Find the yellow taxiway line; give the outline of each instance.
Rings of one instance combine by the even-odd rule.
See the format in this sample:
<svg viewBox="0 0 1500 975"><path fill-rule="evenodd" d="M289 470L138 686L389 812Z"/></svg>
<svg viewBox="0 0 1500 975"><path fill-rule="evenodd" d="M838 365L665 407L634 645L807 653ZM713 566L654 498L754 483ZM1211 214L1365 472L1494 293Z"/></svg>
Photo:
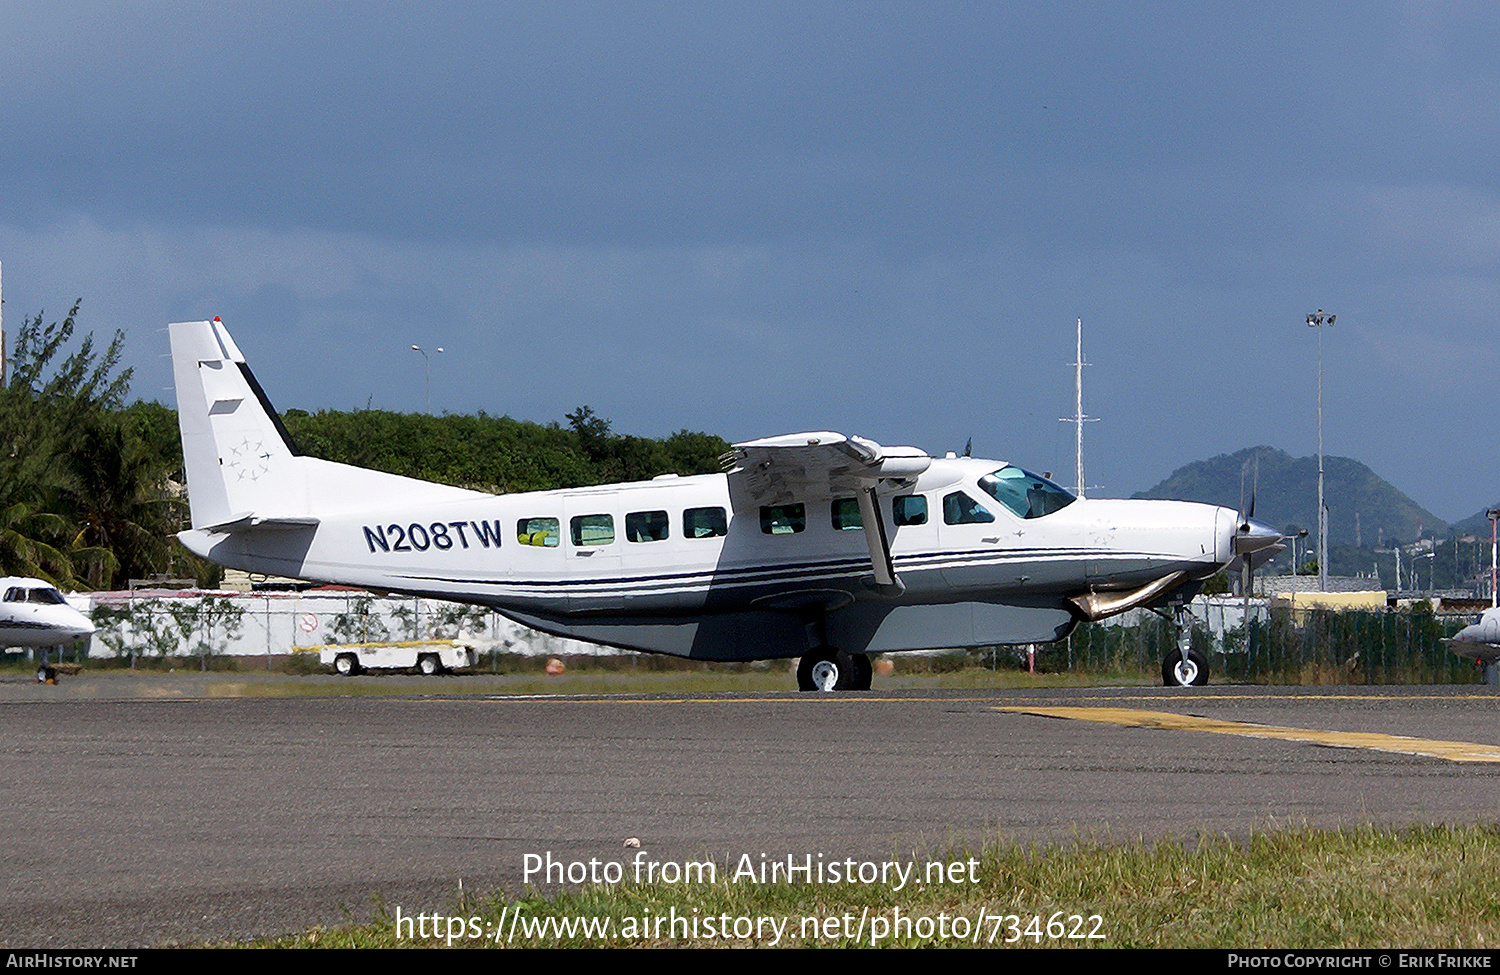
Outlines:
<svg viewBox="0 0 1500 975"><path fill-rule="evenodd" d="M1281 727L1215 719L1165 712L1105 707L1016 707L995 707L999 711L1112 724L1119 726L1209 732L1242 736L1304 742L1334 747L1359 748L1445 759L1456 762L1500 762L1500 746L1456 741L1434 740L1367 732L1345 732Z"/></svg>

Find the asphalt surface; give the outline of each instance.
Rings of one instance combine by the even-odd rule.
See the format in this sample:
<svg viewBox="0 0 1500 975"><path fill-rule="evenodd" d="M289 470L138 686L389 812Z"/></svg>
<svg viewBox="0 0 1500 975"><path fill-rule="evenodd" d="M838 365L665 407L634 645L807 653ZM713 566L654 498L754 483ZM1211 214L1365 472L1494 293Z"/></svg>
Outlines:
<svg viewBox="0 0 1500 975"><path fill-rule="evenodd" d="M1500 811L1500 760L1455 761L1343 738L1289 740L1038 716L1024 710L1064 706L1160 712L1319 732L1355 732L1500 746L1500 694L1488 687L1124 689L674 697L519 698L450 693L463 685L438 681L425 696L243 698L245 682L204 677L113 680L84 675L48 689L19 679L0 681L5 746L0 756L0 790L12 823L0 865L0 944L12 947L146 946L247 938L370 916L377 903L409 914L450 909L460 891L520 890L528 855L570 862L679 863L696 859L942 855L953 844L1240 835L1281 826L1481 821Z"/></svg>

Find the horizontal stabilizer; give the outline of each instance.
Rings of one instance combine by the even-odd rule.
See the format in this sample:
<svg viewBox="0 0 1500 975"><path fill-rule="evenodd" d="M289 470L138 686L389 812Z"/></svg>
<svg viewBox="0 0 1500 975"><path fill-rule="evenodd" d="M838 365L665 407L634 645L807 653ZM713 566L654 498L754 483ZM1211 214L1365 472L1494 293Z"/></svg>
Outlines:
<svg viewBox="0 0 1500 975"><path fill-rule="evenodd" d="M215 534L230 534L254 530L277 531L302 530L317 527L321 519L310 516L266 517L248 513L244 513L224 522L203 527L202 530Z"/></svg>

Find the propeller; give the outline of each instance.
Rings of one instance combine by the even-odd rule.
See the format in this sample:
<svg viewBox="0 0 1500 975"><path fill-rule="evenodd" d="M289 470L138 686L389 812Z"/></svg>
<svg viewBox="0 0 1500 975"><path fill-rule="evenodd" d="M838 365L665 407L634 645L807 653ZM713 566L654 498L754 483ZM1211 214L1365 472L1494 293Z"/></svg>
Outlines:
<svg viewBox="0 0 1500 975"><path fill-rule="evenodd" d="M1285 548L1280 543L1284 537L1283 533L1268 524L1254 520L1258 482L1258 460L1257 456L1248 509L1243 503L1243 468L1242 473L1242 498L1236 533L1232 541L1232 549L1238 558L1242 575L1242 591L1248 596L1253 578L1253 571Z"/></svg>

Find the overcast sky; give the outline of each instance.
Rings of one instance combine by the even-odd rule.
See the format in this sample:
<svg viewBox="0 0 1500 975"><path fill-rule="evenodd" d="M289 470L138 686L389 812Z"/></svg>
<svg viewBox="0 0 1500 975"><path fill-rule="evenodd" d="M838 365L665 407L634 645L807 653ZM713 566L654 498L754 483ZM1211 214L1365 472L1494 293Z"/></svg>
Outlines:
<svg viewBox="0 0 1500 975"><path fill-rule="evenodd" d="M1325 451L1359 459L1441 517L1456 521L1499 499L1493 419L1500 350L1500 14L1493 3L754 3L260 2L74 2L10 4L0 25L7 66L0 76L0 245L6 332L41 310L52 320L81 296L85 329L125 329L135 396L172 403L165 324L221 315L279 408L424 410L424 361L411 344L432 348L433 411L488 412L550 423L586 403L622 433L659 436L687 427L738 440L825 428L938 452L964 449L1073 480L1073 323L1085 323L1086 480L1093 496L1129 496L1194 460L1265 443L1302 457L1316 452L1317 333L1304 318L1320 307L1339 316L1324 334Z"/></svg>

